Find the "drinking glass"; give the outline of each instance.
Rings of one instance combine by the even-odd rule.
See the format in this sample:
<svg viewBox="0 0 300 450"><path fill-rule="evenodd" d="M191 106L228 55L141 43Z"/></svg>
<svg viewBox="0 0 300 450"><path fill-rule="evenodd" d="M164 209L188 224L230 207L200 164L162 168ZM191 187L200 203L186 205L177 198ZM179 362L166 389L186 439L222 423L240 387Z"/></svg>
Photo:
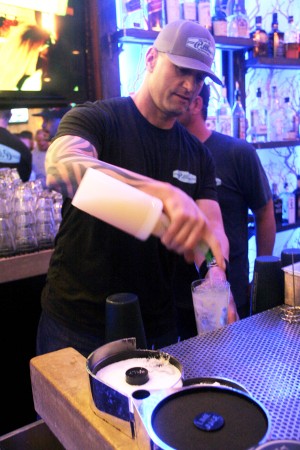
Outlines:
<svg viewBox="0 0 300 450"><path fill-rule="evenodd" d="M216 280L212 281L208 279L199 279L192 282L191 287L194 310L198 334L200 334L220 328L226 325L227 323L228 306L230 293L230 283L222 280Z"/></svg>

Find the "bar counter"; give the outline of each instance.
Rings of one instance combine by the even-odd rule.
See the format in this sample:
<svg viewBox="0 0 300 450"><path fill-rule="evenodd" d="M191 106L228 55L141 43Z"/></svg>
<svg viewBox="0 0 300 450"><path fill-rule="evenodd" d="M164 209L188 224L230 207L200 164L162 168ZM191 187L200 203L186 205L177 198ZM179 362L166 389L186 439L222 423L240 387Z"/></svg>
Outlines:
<svg viewBox="0 0 300 450"><path fill-rule="evenodd" d="M164 348L166 352L179 359L184 368L184 378L205 377L222 377L231 379L243 385L255 399L259 401L268 411L271 419L271 432L270 439L291 439L300 440L300 323L290 323L280 318L281 307L279 306L227 326L222 329L189 339L180 343Z"/></svg>
<svg viewBox="0 0 300 450"><path fill-rule="evenodd" d="M163 348L163 350L178 359L183 364L184 378L205 377L220 377L230 379L242 385L250 392L251 396L263 405L270 417L270 432L268 440L285 439L300 440L300 323L290 323L280 318L281 307L276 307L212 332ZM36 409L50 429L66 449L81 449L85 447L91 449L136 448L136 442L119 431L111 424L96 416L91 410L89 385L85 358L73 349L69 348L31 359L31 377Z"/></svg>

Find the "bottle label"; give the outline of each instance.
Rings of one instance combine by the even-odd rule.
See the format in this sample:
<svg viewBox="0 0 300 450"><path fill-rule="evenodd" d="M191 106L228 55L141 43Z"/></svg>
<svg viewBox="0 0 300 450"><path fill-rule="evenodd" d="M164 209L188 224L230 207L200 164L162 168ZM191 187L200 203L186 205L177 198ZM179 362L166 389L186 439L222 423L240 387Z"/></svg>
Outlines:
<svg viewBox="0 0 300 450"><path fill-rule="evenodd" d="M165 0L166 21L168 23L177 20L179 20L181 16L180 13L180 1L178 0Z"/></svg>
<svg viewBox="0 0 300 450"><path fill-rule="evenodd" d="M288 223L291 224L295 223L295 197L293 193L291 193L288 199L288 206L287 204L288 212Z"/></svg>
<svg viewBox="0 0 300 450"><path fill-rule="evenodd" d="M227 36L227 21L225 20L215 20L217 21L213 21L213 32L214 36Z"/></svg>
<svg viewBox="0 0 300 450"><path fill-rule="evenodd" d="M183 15L185 20L189 20L196 21L196 6L194 1L192 1L184 0L183 7Z"/></svg>
<svg viewBox="0 0 300 450"><path fill-rule="evenodd" d="M217 122L217 131L224 134L231 136L232 134L231 128L232 120L231 116L227 116L223 115L225 116L219 116Z"/></svg>
<svg viewBox="0 0 300 450"><path fill-rule="evenodd" d="M293 59L292 58L298 59L299 50L297 41L296 43L287 43L283 46L285 46L285 57L289 59Z"/></svg>
<svg viewBox="0 0 300 450"><path fill-rule="evenodd" d="M212 25L210 9L210 1L204 0L200 0L198 6L198 21L200 25L210 30L212 29Z"/></svg>
<svg viewBox="0 0 300 450"><path fill-rule="evenodd" d="M216 116L207 116L206 122L206 126L209 130L213 131L217 129L217 123Z"/></svg>

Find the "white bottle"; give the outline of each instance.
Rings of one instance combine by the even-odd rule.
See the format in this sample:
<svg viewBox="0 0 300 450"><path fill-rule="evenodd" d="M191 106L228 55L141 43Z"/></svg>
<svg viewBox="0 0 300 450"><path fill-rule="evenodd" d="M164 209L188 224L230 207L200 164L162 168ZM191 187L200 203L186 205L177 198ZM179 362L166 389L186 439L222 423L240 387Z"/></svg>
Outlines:
<svg viewBox="0 0 300 450"><path fill-rule="evenodd" d="M198 20L199 24L210 31L212 31L212 23L210 5L210 0L199 0L198 3Z"/></svg>
<svg viewBox="0 0 300 450"><path fill-rule="evenodd" d="M226 135L232 136L232 113L230 105L227 98L227 90L225 85L223 85L222 90L222 92L217 111L217 131Z"/></svg>
<svg viewBox="0 0 300 450"><path fill-rule="evenodd" d="M217 109L218 107L216 98L212 96L210 96L208 105L207 110L206 126L209 130L213 131L217 130Z"/></svg>
<svg viewBox="0 0 300 450"><path fill-rule="evenodd" d="M285 57L289 59L292 58L298 59L299 49L298 47L299 43L298 31L296 26L294 22L294 17L289 15L288 20L288 26L287 30L284 34L284 39Z"/></svg>
<svg viewBox="0 0 300 450"><path fill-rule="evenodd" d="M250 111L250 128L249 133L251 137L251 142L267 142L267 137L268 115L268 111L263 102L261 88L259 86L256 93L256 101L253 107Z"/></svg>
<svg viewBox="0 0 300 450"><path fill-rule="evenodd" d="M165 0L165 13L166 23L169 23L180 19L181 17L180 4L180 0Z"/></svg>
<svg viewBox="0 0 300 450"><path fill-rule="evenodd" d="M291 224L295 223L296 219L296 204L295 195L292 191L288 199L288 206L287 204L288 212L288 223Z"/></svg>
<svg viewBox="0 0 300 450"><path fill-rule="evenodd" d="M270 107L268 125L268 141L282 141L283 135L283 119L284 117L282 107L281 109L280 99L278 95L277 87L273 85L272 90L271 104Z"/></svg>
<svg viewBox="0 0 300 450"><path fill-rule="evenodd" d="M290 103L290 101L289 97L285 97L284 101L284 105L283 132L283 140L295 140L296 138L296 120L295 113Z"/></svg>
<svg viewBox="0 0 300 450"><path fill-rule="evenodd" d="M227 35L230 37L240 37L249 38L250 34L250 24L248 16L244 13L243 13L241 9L240 0L235 0L234 8L233 10L233 14L227 17Z"/></svg>
<svg viewBox="0 0 300 450"><path fill-rule="evenodd" d="M246 137L246 122L245 111L242 104L241 99L241 95L238 82L236 82L235 99L235 101L232 110L232 131L233 137L241 139L245 139Z"/></svg>
<svg viewBox="0 0 300 450"><path fill-rule="evenodd" d="M181 15L182 19L188 20L195 21L197 20L197 16L196 5L195 0L181 0L181 8L182 10Z"/></svg>

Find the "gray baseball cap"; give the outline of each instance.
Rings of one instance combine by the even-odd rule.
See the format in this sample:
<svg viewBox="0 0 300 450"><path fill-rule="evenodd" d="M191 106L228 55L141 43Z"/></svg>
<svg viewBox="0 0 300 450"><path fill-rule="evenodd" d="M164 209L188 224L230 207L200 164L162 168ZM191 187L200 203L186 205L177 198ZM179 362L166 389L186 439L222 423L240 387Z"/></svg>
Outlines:
<svg viewBox="0 0 300 450"><path fill-rule="evenodd" d="M160 31L153 45L157 50L166 54L171 62L177 66L202 72L218 84L223 86L222 82L211 69L215 53L215 42L210 32L205 28L196 22L185 20L178 20L169 23Z"/></svg>

